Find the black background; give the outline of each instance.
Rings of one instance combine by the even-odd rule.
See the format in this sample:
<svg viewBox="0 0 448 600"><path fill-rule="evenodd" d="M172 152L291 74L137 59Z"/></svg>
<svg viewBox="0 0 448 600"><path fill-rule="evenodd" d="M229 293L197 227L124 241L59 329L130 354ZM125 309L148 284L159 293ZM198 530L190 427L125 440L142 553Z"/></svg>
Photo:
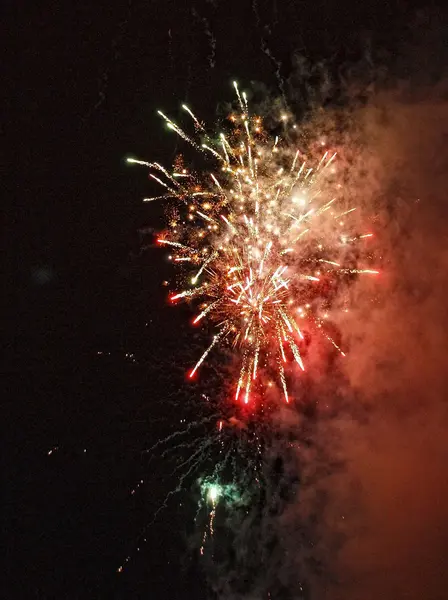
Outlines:
<svg viewBox="0 0 448 600"><path fill-rule="evenodd" d="M6 598L205 598L200 572L185 549L192 512L174 499L141 545L138 536L173 484L172 477L162 481L163 464L148 465L143 450L174 428L184 413L169 395L178 397L184 383L182 369L188 355L188 324L182 310L165 307L166 289L161 284L170 274L163 251L151 249L141 252L141 227L161 225L161 207L142 205L141 198L154 192L144 170L124 164L127 155L169 164L176 154L178 144L155 113L159 108L176 118L184 101L211 122L219 105L233 99L232 79L249 89L252 80L264 82L274 95L279 93L279 81L292 75L294 52L314 62L327 59L333 70L366 57L384 63L414 34L416 12L408 2L292 1L135 1L123 2L8 3L6 9L3 64L5 68L4 153L4 190L7 210L4 231L6 309L4 313L4 472L5 590ZM116 570L130 552L133 557L121 575ZM142 478L145 482L133 495L131 491Z"/></svg>

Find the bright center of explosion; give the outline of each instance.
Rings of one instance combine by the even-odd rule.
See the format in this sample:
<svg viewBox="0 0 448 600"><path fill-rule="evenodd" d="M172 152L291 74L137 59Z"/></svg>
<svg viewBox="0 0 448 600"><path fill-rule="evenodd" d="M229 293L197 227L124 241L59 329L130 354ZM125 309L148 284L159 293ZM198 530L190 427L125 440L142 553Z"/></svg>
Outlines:
<svg viewBox="0 0 448 600"><path fill-rule="evenodd" d="M210 502L214 504L217 501L221 494L221 488L219 485L213 484L208 488L207 496Z"/></svg>

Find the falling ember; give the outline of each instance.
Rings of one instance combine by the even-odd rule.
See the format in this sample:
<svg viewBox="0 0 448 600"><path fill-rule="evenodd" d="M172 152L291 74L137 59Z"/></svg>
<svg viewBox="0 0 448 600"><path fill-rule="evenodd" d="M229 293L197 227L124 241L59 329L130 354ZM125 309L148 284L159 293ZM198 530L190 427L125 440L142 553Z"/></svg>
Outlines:
<svg viewBox="0 0 448 600"><path fill-rule="evenodd" d="M193 324L209 320L216 328L214 337L189 374L192 379L215 346L228 343L241 360L236 381L235 399L248 404L252 388L259 395L275 378L283 390L285 401L289 401L287 380L293 367L305 370L302 346L304 337L295 320L298 315L304 328L307 320L321 327L322 319L331 318L331 301L326 290L335 289L346 280L347 275L376 275L378 271L346 262L346 246L358 243L362 257L363 239L371 237L372 233L359 234L351 224L357 206L347 206L333 165L337 154L318 140L312 148L301 149L277 136L271 137L263 131L261 117L250 114L247 97L234 82L239 110L230 115L233 131L216 136L207 134L205 126L186 105L182 106L191 119L195 133L190 135L163 113L159 113L169 127L196 150L209 158L216 168L199 179L182 167L165 168L158 163L131 159L127 161L149 168L151 178L164 188L163 194L146 200L169 199L172 203L168 229L156 242L170 248L171 260L183 266L187 283L184 289L170 296L170 302L197 300L202 304ZM319 329L325 339L343 356L343 350L323 329ZM196 133L201 133L202 141L197 141Z"/></svg>
<svg viewBox="0 0 448 600"><path fill-rule="evenodd" d="M214 534L214 523L216 512L217 503L218 501L225 491L225 489L218 484L205 484L202 489L205 494L205 498L207 502L211 507L209 514L209 518L208 527L204 531L202 539L202 543L200 549L200 554L203 555L204 553L204 548L208 537L212 538ZM222 420L220 423L220 431L222 426Z"/></svg>

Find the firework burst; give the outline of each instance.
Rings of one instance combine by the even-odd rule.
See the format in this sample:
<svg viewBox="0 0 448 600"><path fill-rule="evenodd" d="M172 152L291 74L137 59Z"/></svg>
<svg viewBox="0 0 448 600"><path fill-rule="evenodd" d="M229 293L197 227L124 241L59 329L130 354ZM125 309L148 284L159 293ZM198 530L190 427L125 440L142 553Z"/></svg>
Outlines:
<svg viewBox="0 0 448 600"><path fill-rule="evenodd" d="M193 122L194 135L188 134L163 113L159 111L167 126L198 151L208 156L215 165L215 169L200 177L188 170L179 159L170 170L157 163L128 158L128 162L141 164L150 168L150 176L163 188L163 193L145 201L170 199L167 230L157 238L158 243L171 251L170 259L181 266L185 277L185 287L169 296L171 301L194 301L199 310L193 324L208 320L216 327L212 340L189 373L192 379L215 346L226 344L237 350L240 362L235 383L235 399L247 404L254 389L261 393L275 379L288 403L287 371L294 363L299 372L305 369L303 354L304 332L308 326L320 331L326 340L343 356L344 351L324 326L333 304L334 291L341 282L359 274L376 274L375 270L360 267L353 259L353 247L362 244L372 233L356 233L352 219L357 207L347 205L336 167L337 152L327 149L325 142L307 143L305 152L298 148L303 140L283 141L280 136L271 136L264 130L261 116L250 114L247 96L234 83L239 109L228 117L233 127L229 134L209 135L204 126L188 107L182 106ZM279 119L285 132L286 115Z"/></svg>

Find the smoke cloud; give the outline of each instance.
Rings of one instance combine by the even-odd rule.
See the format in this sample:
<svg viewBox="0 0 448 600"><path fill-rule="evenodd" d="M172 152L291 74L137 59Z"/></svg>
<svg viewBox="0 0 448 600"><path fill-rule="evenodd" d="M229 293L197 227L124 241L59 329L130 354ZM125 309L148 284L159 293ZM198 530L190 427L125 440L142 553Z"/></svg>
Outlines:
<svg viewBox="0 0 448 600"><path fill-rule="evenodd" d="M341 326L350 351L342 364L352 394L350 415L336 419L326 431L320 431L321 441L327 439L327 456L336 435L338 456L345 466L325 481L328 502L320 526L321 551L331 566L335 584L316 583L320 597L345 600L406 599L442 600L448 588L448 401L448 149L448 108L444 87L419 89L418 95L405 88L399 92L377 94L356 117L356 127L364 137L367 150L360 158L360 168L351 183L353 189L362 189L362 203L375 209L374 229L378 232L377 252L381 258L381 274L375 281L362 279L354 291L354 308ZM328 555L336 534L344 539L336 553ZM356 178L362 176L359 186Z"/></svg>

